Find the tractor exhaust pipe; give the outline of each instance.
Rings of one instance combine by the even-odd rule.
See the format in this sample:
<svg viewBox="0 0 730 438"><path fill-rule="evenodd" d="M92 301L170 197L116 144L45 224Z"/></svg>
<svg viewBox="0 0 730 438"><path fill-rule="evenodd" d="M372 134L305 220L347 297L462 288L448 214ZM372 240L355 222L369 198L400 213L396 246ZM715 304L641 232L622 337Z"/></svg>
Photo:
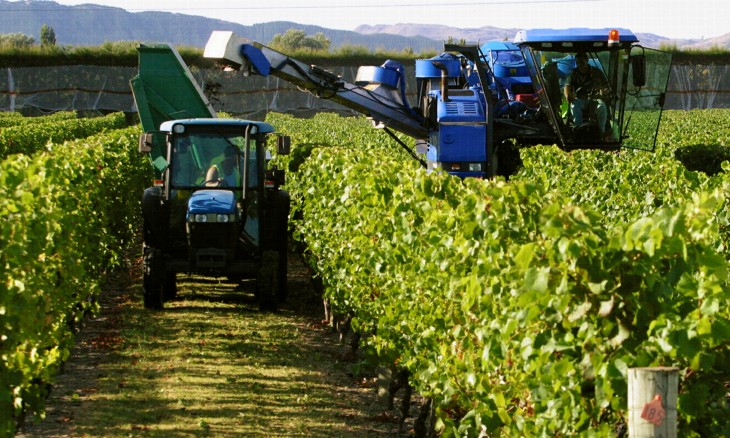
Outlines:
<svg viewBox="0 0 730 438"><path fill-rule="evenodd" d="M438 62L433 62L434 67L435 67L441 71L441 80L440 89L443 101L446 102L450 101L448 94L448 70L444 63L436 61Z"/></svg>

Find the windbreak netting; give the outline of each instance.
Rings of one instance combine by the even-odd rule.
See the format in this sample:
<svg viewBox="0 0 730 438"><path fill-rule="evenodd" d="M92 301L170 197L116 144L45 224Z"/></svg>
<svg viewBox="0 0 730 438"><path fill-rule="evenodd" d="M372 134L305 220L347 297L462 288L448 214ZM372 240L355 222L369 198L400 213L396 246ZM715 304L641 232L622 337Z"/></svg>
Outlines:
<svg viewBox="0 0 730 438"><path fill-rule="evenodd" d="M667 98L665 104L665 109L685 109L730 108L730 70L728 65L675 65L672 69L668 86Z"/></svg>
<svg viewBox="0 0 730 438"><path fill-rule="evenodd" d="M37 68L8 68L0 74L0 111L21 111L32 107L43 112L52 112L66 110L78 110L121 111L128 112L135 111L129 81L136 72L136 67L104 67L75 65Z"/></svg>
<svg viewBox="0 0 730 438"><path fill-rule="evenodd" d="M137 74L137 69L131 67L69 66L33 68L7 68L0 71L0 111L22 111L34 110L42 112L51 112L69 110L111 112L117 111L137 112L129 81ZM332 90L324 91L322 98L303 92L288 82L275 77L243 76L240 72L209 69L204 70L192 68L192 73L215 109L240 117L263 119L269 111L307 114L322 111L331 111L356 114L327 98ZM349 81L354 80L357 67L339 67L331 70ZM415 78L412 78L411 90L415 90Z"/></svg>
<svg viewBox="0 0 730 438"><path fill-rule="evenodd" d="M51 112L69 110L110 112L121 111L134 113L136 109L129 82L138 70L133 67L77 66L6 68L0 71L0 111L20 111L33 110L43 112ZM356 113L326 98L335 90L321 90L320 97L303 91L286 81L272 76L266 77L255 76L243 77L241 72L191 68L193 74L215 109L239 117L263 119L267 112L286 112L304 116L321 111L330 111L354 114ZM672 69L664 109L674 109L730 108L730 72L727 65L675 65ZM354 81L358 67L324 67L348 82ZM407 69L407 98L415 106L415 87L414 69Z"/></svg>

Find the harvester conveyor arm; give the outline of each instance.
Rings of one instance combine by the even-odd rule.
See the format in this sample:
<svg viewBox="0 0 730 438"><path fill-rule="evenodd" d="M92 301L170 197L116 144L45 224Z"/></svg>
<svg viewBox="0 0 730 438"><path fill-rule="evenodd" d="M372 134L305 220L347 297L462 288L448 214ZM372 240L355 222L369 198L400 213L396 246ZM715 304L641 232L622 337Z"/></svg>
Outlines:
<svg viewBox="0 0 730 438"><path fill-rule="evenodd" d="M252 72L263 76L274 75L311 92L318 97L332 100L371 118L376 125L382 125L417 139L427 138L428 134L419 117L403 102L375 92L369 89L343 80L339 77L316 66L309 65L296 60L256 42L235 35L227 31L214 31L205 47L204 57L215 59L231 67L242 70L245 75Z"/></svg>

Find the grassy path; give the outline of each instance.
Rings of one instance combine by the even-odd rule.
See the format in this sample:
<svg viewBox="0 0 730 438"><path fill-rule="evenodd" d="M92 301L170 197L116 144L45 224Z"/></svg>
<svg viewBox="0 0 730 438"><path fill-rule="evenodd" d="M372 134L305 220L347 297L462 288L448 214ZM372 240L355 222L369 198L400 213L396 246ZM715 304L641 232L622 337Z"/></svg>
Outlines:
<svg viewBox="0 0 730 438"><path fill-rule="evenodd" d="M168 304L163 312L151 312L142 307L138 260L128 275L121 275L105 288L100 315L89 322L78 337L77 345L49 397L47 418L39 423L29 418L20 437L51 436L158 437L215 436L298 436L317 437L400 436L395 411L386 411L375 390L375 380L362 363L348 358L349 347L341 343L333 332L321 325L321 302L312 291L307 271L297 257L291 257L289 302L276 314L259 312L250 291L210 278L179 277L179 299Z"/></svg>

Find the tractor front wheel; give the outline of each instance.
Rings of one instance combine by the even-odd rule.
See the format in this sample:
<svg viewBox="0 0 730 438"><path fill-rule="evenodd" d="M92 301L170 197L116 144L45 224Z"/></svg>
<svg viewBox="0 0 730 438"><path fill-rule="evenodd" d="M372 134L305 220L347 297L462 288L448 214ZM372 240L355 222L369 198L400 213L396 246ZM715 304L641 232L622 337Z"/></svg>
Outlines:
<svg viewBox="0 0 730 438"><path fill-rule="evenodd" d="M277 274L278 276L278 283L277 298L279 303L285 303L288 297L288 288L287 284L288 270L288 255L285 246L283 250L278 252L278 265L279 265Z"/></svg>
<svg viewBox="0 0 730 438"><path fill-rule="evenodd" d="M280 277L279 273L280 269L280 255L278 251L265 251L262 255L261 266L260 266L256 284L256 294L260 309L266 311L276 311L278 306L279 285Z"/></svg>
<svg viewBox="0 0 730 438"><path fill-rule="evenodd" d="M143 284L143 293L144 307L149 309L160 310L163 308L164 297L163 293L164 277L164 263L162 257L162 253L160 249L155 247L145 246L143 260L144 265Z"/></svg>
<svg viewBox="0 0 730 438"><path fill-rule="evenodd" d="M164 275L164 280L162 286L162 293L164 301L169 301L174 300L177 296L176 274L173 272L169 272Z"/></svg>

